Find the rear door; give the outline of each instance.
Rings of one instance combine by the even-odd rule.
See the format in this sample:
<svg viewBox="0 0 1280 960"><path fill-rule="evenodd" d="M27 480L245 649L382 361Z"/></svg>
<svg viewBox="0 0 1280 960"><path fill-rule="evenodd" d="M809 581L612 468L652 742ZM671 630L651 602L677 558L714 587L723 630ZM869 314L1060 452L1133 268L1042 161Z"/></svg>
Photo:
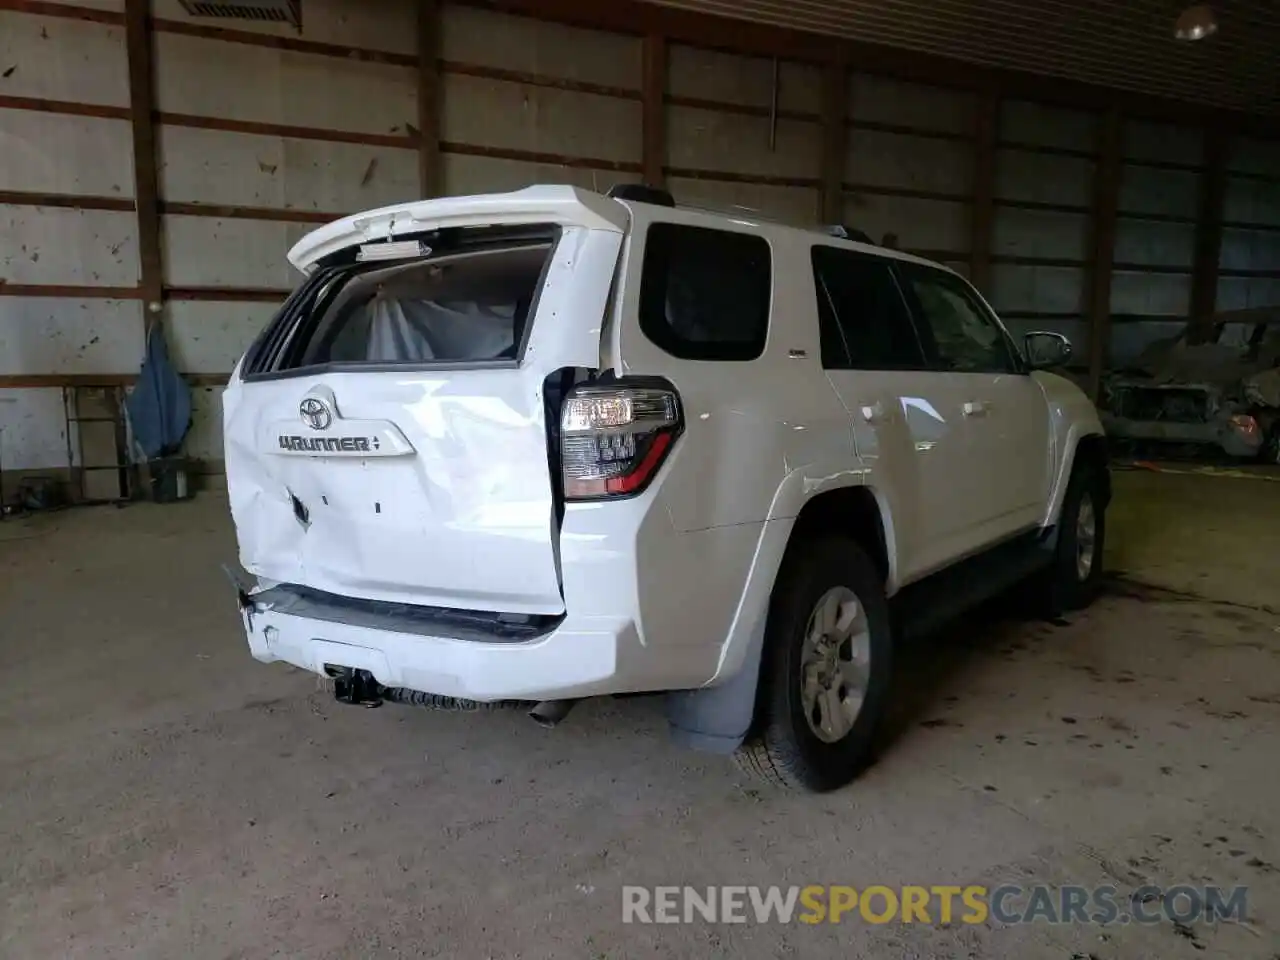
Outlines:
<svg viewBox="0 0 1280 960"><path fill-rule="evenodd" d="M432 201L399 211L380 211L320 230L292 254L312 274L243 361L224 396L224 426L229 493L244 568L262 578L358 598L518 614L554 614L564 611L558 575L558 515L546 427L549 396L566 368L595 368L600 362L600 331L626 219L622 207L563 187L547 202L520 205L523 194L475 199L474 209L459 209L459 200Z"/></svg>
<svg viewBox="0 0 1280 960"><path fill-rule="evenodd" d="M978 547L1036 525L1042 516L1050 478L1052 454L1047 402L1038 383L1029 375L1006 332L971 286L957 275L928 265L903 262L895 267L909 301L913 305L932 360L955 393L963 421L965 438L964 465L966 509L974 521Z"/></svg>
<svg viewBox="0 0 1280 960"><path fill-rule="evenodd" d="M884 478L877 490L890 501L898 544L901 581L908 582L965 550L976 519L960 491L970 484L964 473L969 467L960 396L953 382L932 368L887 259L831 245L816 245L811 252L820 323L822 360L827 376L853 419L857 454Z"/></svg>

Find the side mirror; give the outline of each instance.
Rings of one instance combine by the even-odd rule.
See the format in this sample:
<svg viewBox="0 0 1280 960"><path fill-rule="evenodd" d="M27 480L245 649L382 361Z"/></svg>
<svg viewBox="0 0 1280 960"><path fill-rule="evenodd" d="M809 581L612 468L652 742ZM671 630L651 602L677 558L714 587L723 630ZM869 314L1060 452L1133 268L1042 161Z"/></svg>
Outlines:
<svg viewBox="0 0 1280 960"><path fill-rule="evenodd" d="M1072 358L1073 350L1070 341L1060 333L1044 331L1026 333L1024 337L1024 352L1029 366L1033 369L1047 369L1064 365Z"/></svg>

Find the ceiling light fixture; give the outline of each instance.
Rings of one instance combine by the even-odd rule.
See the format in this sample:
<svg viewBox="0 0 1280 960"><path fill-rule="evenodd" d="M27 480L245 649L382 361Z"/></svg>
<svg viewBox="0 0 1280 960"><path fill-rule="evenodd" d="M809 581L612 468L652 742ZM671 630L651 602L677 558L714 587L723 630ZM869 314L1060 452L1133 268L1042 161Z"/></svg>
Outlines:
<svg viewBox="0 0 1280 960"><path fill-rule="evenodd" d="M1217 32L1218 26L1217 19L1211 7L1204 5L1194 5L1189 7L1178 17L1175 27L1175 35L1178 39L1186 41L1195 41L1203 39Z"/></svg>

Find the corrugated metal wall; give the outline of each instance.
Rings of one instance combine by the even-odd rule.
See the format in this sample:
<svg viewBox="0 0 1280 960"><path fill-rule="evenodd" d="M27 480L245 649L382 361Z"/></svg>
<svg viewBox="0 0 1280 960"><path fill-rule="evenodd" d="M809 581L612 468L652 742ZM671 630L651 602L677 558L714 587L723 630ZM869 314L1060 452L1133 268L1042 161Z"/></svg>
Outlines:
<svg viewBox="0 0 1280 960"><path fill-rule="evenodd" d="M420 196L415 4L410 0L307 0L302 46L273 45L272 37L298 39L288 27L241 21L213 27L188 17L177 0L154 0L158 155L166 322L176 361L197 386L197 412L188 452L214 462L221 457L217 385L293 283L284 252L302 233L339 214ZM0 148L0 461L6 468L62 466L67 454L59 382L77 377L118 384L137 372L143 327L122 0L78 4L104 13L86 20L6 10L0 0L0 73ZM1016 331L1051 327L1086 345L1101 127L1099 114L1015 99L1001 101L990 132L991 102L974 93L869 74L854 64L848 74L841 194L845 222L968 272L977 263L993 303ZM601 191L644 170L645 41L639 36L571 26L450 2L442 12L441 182L450 194L513 189L535 182L571 182ZM824 196L824 76L821 66L671 43L666 48L664 176L681 203L741 208L800 223L818 222ZM1206 146L1200 130L1125 120L1114 252L1112 356L1123 360L1188 313ZM1280 302L1280 147L1244 138L1230 150L1217 292L1221 308ZM981 169L992 170L989 201L981 200Z"/></svg>
<svg viewBox="0 0 1280 960"><path fill-rule="evenodd" d="M55 113L37 109L0 109L0 201L7 190L53 195L54 205L0 202L0 378L28 375L78 375L136 370L142 347L142 304L131 294L138 278L137 221L133 211L132 147L128 113L129 97L123 27L0 11L0 95L34 103L67 102L81 105L76 113ZM5 470L58 468L68 466L68 439L60 387L0 389L0 464ZM82 208L61 195L95 195L103 201L92 208ZM96 7L117 11L122 3L99 2Z"/></svg>

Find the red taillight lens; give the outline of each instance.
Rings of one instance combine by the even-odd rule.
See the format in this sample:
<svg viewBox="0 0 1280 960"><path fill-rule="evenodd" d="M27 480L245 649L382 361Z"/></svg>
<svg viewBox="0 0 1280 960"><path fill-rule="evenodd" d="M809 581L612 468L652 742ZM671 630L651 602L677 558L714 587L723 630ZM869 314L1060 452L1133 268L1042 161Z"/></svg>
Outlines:
<svg viewBox="0 0 1280 960"><path fill-rule="evenodd" d="M681 419L677 395L671 388L618 384L607 386L587 386L575 388L565 399L561 419L561 457L564 495L569 501L631 495L640 492L649 482L663 462L680 430Z"/></svg>

